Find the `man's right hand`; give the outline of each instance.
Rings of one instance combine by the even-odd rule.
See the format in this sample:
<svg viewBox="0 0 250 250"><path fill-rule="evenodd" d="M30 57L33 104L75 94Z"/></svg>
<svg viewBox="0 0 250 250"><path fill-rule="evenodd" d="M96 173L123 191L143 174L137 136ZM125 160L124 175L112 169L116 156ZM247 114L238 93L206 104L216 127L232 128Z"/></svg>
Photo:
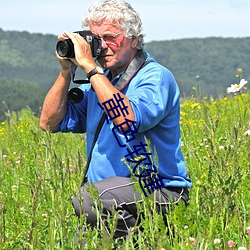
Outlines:
<svg viewBox="0 0 250 250"><path fill-rule="evenodd" d="M62 69L62 71L67 71L67 69L70 73L70 70L77 67L78 65L77 61L73 58L60 57L56 51L56 55L61 65ZM66 33L62 34L58 36L58 40L64 40L69 38L64 34Z"/></svg>

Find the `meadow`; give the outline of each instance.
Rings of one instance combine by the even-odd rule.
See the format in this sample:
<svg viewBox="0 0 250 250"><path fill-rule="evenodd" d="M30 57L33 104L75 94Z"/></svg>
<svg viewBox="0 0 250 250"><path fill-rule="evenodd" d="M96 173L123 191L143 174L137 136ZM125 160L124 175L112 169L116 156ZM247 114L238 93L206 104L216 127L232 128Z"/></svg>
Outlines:
<svg viewBox="0 0 250 250"><path fill-rule="evenodd" d="M180 249L250 249L250 100L250 94L237 92L215 100L211 98L191 98L186 100L181 105L182 148L193 183L193 187L190 191L190 203L186 208L181 204L171 208L166 216L169 223L165 227L162 215L155 213L153 199L144 197L144 204L139 206L139 210L144 214L141 223L142 230L136 235L133 230L126 240L113 240L112 236L116 222L107 220L111 231L111 235L107 234L99 220L99 230L89 228L87 234L87 244L85 249L147 249L159 250ZM53 134L40 131L39 126L39 120L28 108L16 113L7 112L5 121L0 123L0 249L12 250L29 249L81 249L76 238L82 237L77 232L76 228L86 224L83 216L79 221L75 216L71 202L71 198L80 187L85 164L85 139L83 134ZM96 199L96 213L100 213L101 205Z"/></svg>

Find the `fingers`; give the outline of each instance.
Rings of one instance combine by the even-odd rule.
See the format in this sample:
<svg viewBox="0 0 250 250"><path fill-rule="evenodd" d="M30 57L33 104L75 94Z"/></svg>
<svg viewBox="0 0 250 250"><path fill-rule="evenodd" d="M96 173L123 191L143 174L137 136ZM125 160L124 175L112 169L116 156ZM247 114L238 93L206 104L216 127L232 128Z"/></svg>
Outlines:
<svg viewBox="0 0 250 250"><path fill-rule="evenodd" d="M72 65L78 66L79 65L75 58L72 58L62 57L58 55L57 51L56 50L56 55L59 61L62 66L67 66L65 67Z"/></svg>
<svg viewBox="0 0 250 250"><path fill-rule="evenodd" d="M64 40L69 38L69 37L65 31L64 33L63 33L58 36L58 40Z"/></svg>
<svg viewBox="0 0 250 250"><path fill-rule="evenodd" d="M58 40L72 39L76 38L79 34L66 31L63 32L63 33L58 36Z"/></svg>
<svg viewBox="0 0 250 250"><path fill-rule="evenodd" d="M76 39L79 34L66 31L63 31L65 32L61 35L65 38L68 38L72 40Z"/></svg>
<svg viewBox="0 0 250 250"><path fill-rule="evenodd" d="M58 36L58 39L61 40L70 39L74 45L75 58L63 58L58 55L57 56L57 57L62 65L64 59L68 60L67 59L71 61L74 64L78 66L83 65L90 61L91 61L92 64L93 57L92 59L92 54L90 46L84 38L84 37L79 34L74 32L74 33L66 31L64 31L64 33ZM83 68L85 67L83 66L82 66Z"/></svg>

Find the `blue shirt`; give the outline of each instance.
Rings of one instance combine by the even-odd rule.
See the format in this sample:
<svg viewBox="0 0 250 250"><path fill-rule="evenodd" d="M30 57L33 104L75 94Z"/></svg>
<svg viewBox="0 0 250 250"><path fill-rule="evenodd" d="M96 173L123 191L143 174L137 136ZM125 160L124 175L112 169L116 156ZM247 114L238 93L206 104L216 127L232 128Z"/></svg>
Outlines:
<svg viewBox="0 0 250 250"><path fill-rule="evenodd" d="M147 55L147 58L150 62L137 73L123 92L130 101L135 117L137 132L131 140L127 143L125 136L116 129L112 121L105 121L94 148L88 172L88 182L94 182L99 181L111 176L118 176L129 177L131 173L127 163L121 161L124 156L128 154L128 148L133 149L133 146L149 142L150 148L150 152L154 159L152 159L158 169L159 174L163 179L164 186L185 187L191 187L191 181L187 176L187 170L181 150L181 142L179 121L180 117L179 89L175 80L171 72ZM58 127L58 131L79 133L86 132L87 138L87 156L89 154L96 129L103 111L98 104L98 99L90 84L85 84L80 86L84 94L83 100L77 104L68 102L67 112L65 117ZM112 82L113 85L119 80L120 74ZM118 144L127 145L122 147Z"/></svg>

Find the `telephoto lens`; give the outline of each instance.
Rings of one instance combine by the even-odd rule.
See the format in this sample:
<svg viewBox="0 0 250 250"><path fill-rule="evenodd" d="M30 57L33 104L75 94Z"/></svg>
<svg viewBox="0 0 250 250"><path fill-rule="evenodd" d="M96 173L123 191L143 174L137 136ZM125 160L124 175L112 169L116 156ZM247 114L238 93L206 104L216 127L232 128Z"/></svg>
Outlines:
<svg viewBox="0 0 250 250"><path fill-rule="evenodd" d="M102 50L102 42L100 38L94 35L91 31L87 30L83 30L85 31L77 31L73 33L77 33L83 37L91 47L92 56L96 58L101 54ZM59 40L56 46L56 50L59 56L64 57L70 58L74 58L75 57L74 46L73 42L69 39L65 39L65 40Z"/></svg>
<svg viewBox="0 0 250 250"><path fill-rule="evenodd" d="M68 39L59 41L58 42L56 46L56 50L59 56L63 57L74 58L75 56L74 49L74 45L70 39Z"/></svg>

